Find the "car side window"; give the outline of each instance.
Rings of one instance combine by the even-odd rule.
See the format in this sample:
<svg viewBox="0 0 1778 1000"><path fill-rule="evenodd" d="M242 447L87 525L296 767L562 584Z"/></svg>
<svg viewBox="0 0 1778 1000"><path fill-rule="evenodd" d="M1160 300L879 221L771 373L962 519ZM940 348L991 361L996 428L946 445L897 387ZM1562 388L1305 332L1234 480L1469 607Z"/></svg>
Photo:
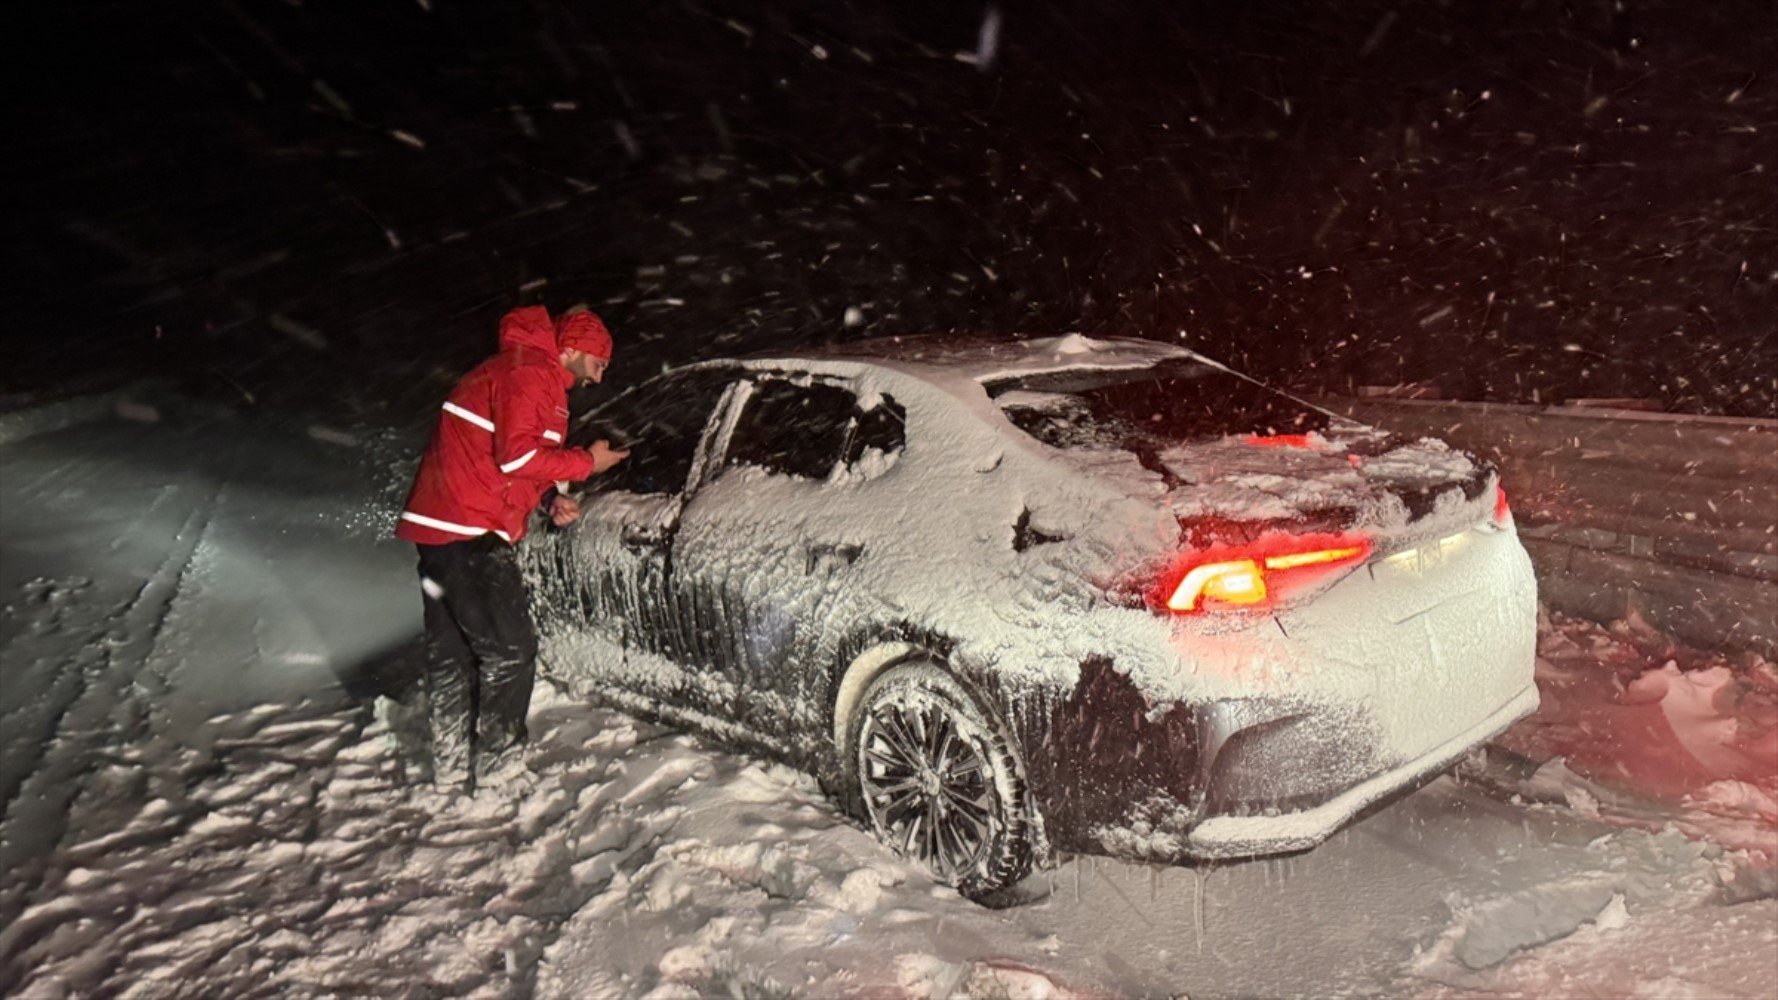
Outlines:
<svg viewBox="0 0 1778 1000"><path fill-rule="evenodd" d="M853 393L837 386L820 383L798 385L787 380L766 378L757 382L745 403L728 450L725 466L755 465L769 472L816 480L825 480L838 462L847 455L856 403Z"/></svg>
<svg viewBox="0 0 1778 1000"><path fill-rule="evenodd" d="M854 425L850 442L844 458L848 466L855 465L873 451L886 458L896 456L905 445L906 410L892 396L881 394L868 409L861 407L854 415Z"/></svg>
<svg viewBox="0 0 1778 1000"><path fill-rule="evenodd" d="M736 373L727 369L703 369L669 374L643 384L591 413L570 437L569 444L582 447L601 437L609 439L615 448L631 448L631 456L608 472L592 477L588 485L597 490L619 490L641 494L677 493L686 487L706 423L726 387L736 379Z"/></svg>

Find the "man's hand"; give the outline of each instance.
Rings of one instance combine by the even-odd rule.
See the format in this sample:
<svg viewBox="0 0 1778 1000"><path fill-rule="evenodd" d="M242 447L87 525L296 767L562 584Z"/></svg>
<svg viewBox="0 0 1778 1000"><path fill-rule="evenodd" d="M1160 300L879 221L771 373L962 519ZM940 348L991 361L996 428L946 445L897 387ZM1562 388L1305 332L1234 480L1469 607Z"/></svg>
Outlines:
<svg viewBox="0 0 1778 1000"><path fill-rule="evenodd" d="M572 523L581 516L581 509L577 501L567 496L558 495L553 498L550 507L549 514L551 522L557 527L564 527Z"/></svg>
<svg viewBox="0 0 1778 1000"><path fill-rule="evenodd" d="M593 474L603 473L616 465L628 456L629 450L618 451L611 448L608 440L604 439L595 440L586 450L593 461Z"/></svg>

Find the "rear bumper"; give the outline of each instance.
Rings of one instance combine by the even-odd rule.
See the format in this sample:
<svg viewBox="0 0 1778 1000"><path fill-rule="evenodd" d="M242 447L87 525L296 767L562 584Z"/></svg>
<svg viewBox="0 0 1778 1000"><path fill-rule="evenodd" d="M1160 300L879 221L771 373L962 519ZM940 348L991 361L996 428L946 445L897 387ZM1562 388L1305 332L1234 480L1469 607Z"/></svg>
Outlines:
<svg viewBox="0 0 1778 1000"><path fill-rule="evenodd" d="M1183 853L1191 858L1208 859L1247 857L1303 850L1323 841L1365 807L1406 786L1446 768L1473 747L1488 740L1537 709L1540 697L1534 683L1470 729L1458 734L1419 757L1356 784L1315 807L1271 816L1212 816L1193 825L1184 840Z"/></svg>
<svg viewBox="0 0 1778 1000"><path fill-rule="evenodd" d="M1107 855L1164 864L1290 852L1316 845L1367 806L1451 764L1538 707L1534 676L1536 629L1535 583L1527 556L1511 532L1476 531L1427 543L1437 559L1418 549L1376 560L1303 605L1246 628L1217 631L1174 625L1164 653L1149 658L1119 649L1128 667L1109 656L1084 659L1076 688L1066 698L1013 698L1015 729L1027 769L1027 785L1051 852Z"/></svg>
<svg viewBox="0 0 1778 1000"><path fill-rule="evenodd" d="M1113 780L1085 783L1085 787L1105 788L1102 810L1089 810L1085 816L1117 815L1117 820L1070 827L1057 824L1052 844L1059 849L1164 864L1266 856L1304 850L1319 844L1367 807L1446 768L1471 750L1536 710L1540 698L1534 683L1529 682L1482 718L1413 757L1381 770L1341 781L1320 794L1304 791L1285 800L1239 800L1217 794L1220 755L1202 738L1206 778L1187 779L1180 768L1163 768L1153 759L1148 768L1120 772ZM1193 726L1152 726L1135 746L1160 745L1159 757L1190 758L1179 752ZM1115 760L1123 761L1121 740L1102 749ZM1361 744L1349 748L1352 762L1365 759ZM1192 713L1182 711L1161 721L1186 721ZM1178 730L1178 740L1157 739ZM1179 777L1175 784L1163 784L1164 777ZM1065 819L1081 813L1061 813Z"/></svg>

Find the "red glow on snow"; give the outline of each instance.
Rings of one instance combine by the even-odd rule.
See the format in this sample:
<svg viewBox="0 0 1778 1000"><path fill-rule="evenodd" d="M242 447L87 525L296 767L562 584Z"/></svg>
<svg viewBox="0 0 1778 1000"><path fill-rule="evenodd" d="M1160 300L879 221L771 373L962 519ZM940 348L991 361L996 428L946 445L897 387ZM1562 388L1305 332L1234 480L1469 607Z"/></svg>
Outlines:
<svg viewBox="0 0 1778 1000"><path fill-rule="evenodd" d="M1308 434L1286 434L1265 436L1254 434L1248 434L1245 439L1247 444L1259 447L1271 447L1308 449L1312 447Z"/></svg>

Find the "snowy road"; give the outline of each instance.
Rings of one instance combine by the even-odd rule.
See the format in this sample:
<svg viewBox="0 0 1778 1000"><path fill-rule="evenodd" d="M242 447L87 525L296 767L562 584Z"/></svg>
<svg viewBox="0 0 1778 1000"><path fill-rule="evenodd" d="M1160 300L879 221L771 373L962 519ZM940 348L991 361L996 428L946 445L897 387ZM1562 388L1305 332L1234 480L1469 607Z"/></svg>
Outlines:
<svg viewBox="0 0 1778 1000"><path fill-rule="evenodd" d="M353 453L323 441L286 434L273 450L227 416L186 410L166 417L149 404L129 399L116 407L118 414L4 444L5 482L0 488L0 593L7 595L0 640L4 653L4 755L0 779L6 809L0 866L11 873L41 857L63 835L67 810L94 764L126 741L146 753L206 743L205 719L218 711L341 693L340 676L414 635L418 616L404 592L410 580L402 545L378 544ZM0 894L0 917L14 911L19 883L11 880Z"/></svg>
<svg viewBox="0 0 1778 1000"><path fill-rule="evenodd" d="M25 995L274 995L293 989L395 995L687 995L739 987L744 995L1092 994L1209 996L1462 991L1604 995L1770 995L1778 986L1778 901L1723 904L1744 894L1715 850L1674 835L1608 829L1566 810L1514 805L1447 778L1361 821L1317 850L1291 859L1188 871L1083 859L1030 880L1028 905L996 913L969 904L897 860L832 811L807 778L605 710L551 698L536 706L531 774L464 803L408 782L392 740L352 693L366 671L398 654L419 626L408 548L382 540L388 515L375 509L402 472L388 470L389 440L277 429L167 409L157 421L129 405L124 414L0 443L0 582L8 603L0 637L6 814L0 821L0 991Z"/></svg>

